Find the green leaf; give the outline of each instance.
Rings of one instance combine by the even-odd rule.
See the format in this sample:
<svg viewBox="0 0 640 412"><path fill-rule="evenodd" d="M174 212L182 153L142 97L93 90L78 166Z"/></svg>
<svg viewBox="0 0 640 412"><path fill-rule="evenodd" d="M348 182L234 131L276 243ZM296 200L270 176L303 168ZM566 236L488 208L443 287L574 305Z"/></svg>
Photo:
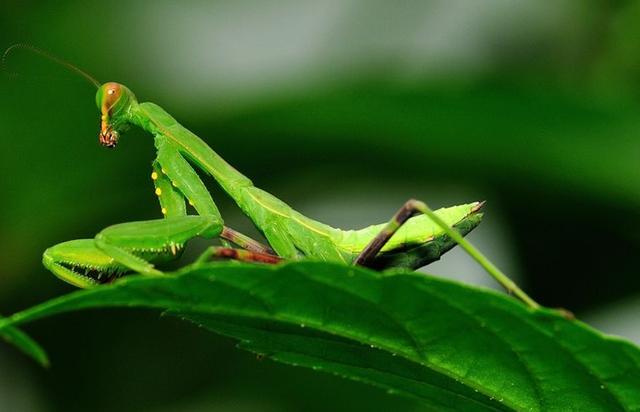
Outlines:
<svg viewBox="0 0 640 412"><path fill-rule="evenodd" d="M49 360L46 353L42 347L25 333L15 327L7 326L0 331L0 336L9 343L11 343L42 366L47 368L49 365Z"/></svg>
<svg viewBox="0 0 640 412"><path fill-rule="evenodd" d="M437 410L608 410L640 410L640 350L628 342L604 336L579 321L568 320L549 309L533 311L508 296L410 272L380 273L360 268L313 262L296 262L275 267L219 263L187 268L173 276L159 278L131 277L112 285L73 293L16 314L0 325L24 322L57 313L85 308L109 306L138 306L162 309L218 332L239 339L242 347L283 362L305 366L375 384L391 391L416 397Z"/></svg>

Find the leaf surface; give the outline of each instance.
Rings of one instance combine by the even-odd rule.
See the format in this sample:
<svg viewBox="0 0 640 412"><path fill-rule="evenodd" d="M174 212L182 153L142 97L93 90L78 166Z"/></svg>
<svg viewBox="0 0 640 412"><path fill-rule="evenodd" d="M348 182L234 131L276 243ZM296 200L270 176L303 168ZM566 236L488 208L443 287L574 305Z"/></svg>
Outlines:
<svg viewBox="0 0 640 412"><path fill-rule="evenodd" d="M380 273L360 268L315 262L296 262L275 267L228 263L215 263L186 268L174 275L160 278L130 277L110 286L75 292L16 314L0 325L23 322L65 311L108 306L134 306L160 309L239 340L242 347L283 362L310 367L381 386L390 391L414 397L439 410L529 410L533 411L600 410L640 410L640 350L629 342L605 336L578 321L567 320L551 310L530 310L509 296L411 272Z"/></svg>

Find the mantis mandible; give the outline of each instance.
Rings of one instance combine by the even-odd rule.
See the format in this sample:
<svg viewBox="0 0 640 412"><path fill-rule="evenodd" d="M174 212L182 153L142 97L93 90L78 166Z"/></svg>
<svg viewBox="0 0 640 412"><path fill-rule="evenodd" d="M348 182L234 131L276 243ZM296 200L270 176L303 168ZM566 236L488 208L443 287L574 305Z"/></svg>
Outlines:
<svg viewBox="0 0 640 412"><path fill-rule="evenodd" d="M22 47L43 55L82 75L97 87L96 102L101 115L99 142L107 148L115 148L124 129L131 126L139 127L153 136L157 155L153 162L151 175L163 217L159 219L119 224L105 228L92 239L73 240L55 245L44 252L43 261L45 267L62 280L83 288L111 282L131 272L152 276L164 274L155 265L178 257L189 240L197 237L220 238L227 246L210 246L194 264L216 257L274 264L281 261L305 258L365 266L378 270L393 268L417 269L439 258L458 243L506 288L532 307L539 306L494 266L463 237L481 222L483 202L475 202L433 211L424 203L416 200L408 200L388 222L356 230L341 230L304 216L279 199L255 186L252 181L230 165L200 138L179 123L158 105L149 102L139 103L133 92L123 84L112 82L101 84L79 68L33 47L19 44L11 47L5 52L5 57L13 48ZM195 168L212 177L250 219L267 241L265 245L226 226L217 207ZM196 214L189 214L187 204L195 210Z"/></svg>

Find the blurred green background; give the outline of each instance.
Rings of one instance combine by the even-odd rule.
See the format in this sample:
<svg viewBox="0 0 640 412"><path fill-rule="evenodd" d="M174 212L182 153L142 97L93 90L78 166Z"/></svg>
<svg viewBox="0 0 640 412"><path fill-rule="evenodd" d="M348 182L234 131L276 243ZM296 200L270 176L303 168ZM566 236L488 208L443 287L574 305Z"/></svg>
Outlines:
<svg viewBox="0 0 640 412"><path fill-rule="evenodd" d="M445 0L393 2L375 0L277 1L26 1L4 0L0 6L0 48L19 42L33 44L75 63L102 81L119 81L130 87L141 100L160 104L256 183L312 217L340 227L358 227L386 220L407 198L416 197L438 207L482 199L488 200L484 223L469 237L534 297L548 306L564 306L594 326L639 342L640 284L636 260L640 244L640 4L630 1ZM418 404L354 382L258 359L233 347L233 342L156 313L134 310L102 310L70 314L34 323L25 328L50 351L53 368L43 371L7 345L0 346L0 411L228 411L421 410ZM149 174L154 152L151 137L132 129L114 152L101 148L97 140L99 118L91 85L42 59L18 51L6 61L10 71L21 75L0 77L0 263L0 312L7 314L73 289L44 270L39 261L44 248L67 239L90 237L109 224L160 217ZM426 271L493 288L491 280L457 249ZM225 218L234 227L251 232L251 226L216 187L210 186Z"/></svg>

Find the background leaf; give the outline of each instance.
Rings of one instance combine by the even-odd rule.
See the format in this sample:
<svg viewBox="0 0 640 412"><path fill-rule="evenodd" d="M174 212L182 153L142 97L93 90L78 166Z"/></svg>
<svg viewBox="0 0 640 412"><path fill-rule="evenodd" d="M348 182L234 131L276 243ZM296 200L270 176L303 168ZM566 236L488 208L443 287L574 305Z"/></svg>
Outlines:
<svg viewBox="0 0 640 412"><path fill-rule="evenodd" d="M72 293L11 316L9 322L19 323L62 312L94 307L115 306L138 306L162 309L224 334L240 339L243 347L284 362L315 368L382 386L395 392L416 397L433 407L461 410L638 410L640 406L640 350L628 342L603 336L580 322L567 320L550 310L531 311L510 297L415 273L383 274L363 269L315 262L298 262L275 267L216 263L184 270L177 275L164 278L130 277L110 286Z"/></svg>
<svg viewBox="0 0 640 412"><path fill-rule="evenodd" d="M42 366L47 367L49 366L49 360L47 355L43 348L36 342L26 334L17 328L9 326L4 328L0 333L0 336L6 341L14 345L15 346Z"/></svg>
<svg viewBox="0 0 640 412"><path fill-rule="evenodd" d="M0 49L25 41L66 59L102 81L120 81L132 89L140 100L158 103L257 184L309 216L341 228L357 228L384 221L410 196L437 207L477 199L487 200L486 220L469 238L534 297L548 307L564 306L601 330L631 338L639 344L640 282L637 259L640 242L640 139L639 3L567 0L553 2L485 0L394 2L375 0L192 2L133 0L111 2L59 0L30 1L0 1ZM28 331L54 355L52 368L45 370L7 345L0 345L0 409L21 412L193 412L210 411L239 412L417 410L414 399L390 396L374 387L272 362L255 362L254 354L235 350L231 340L169 317L159 321L155 313L125 308L108 311L83 311L37 322ZM6 64L21 77L0 76L0 191L2 195L0 313L10 313L73 290L41 267L42 251L61 241L91 237L110 224L161 217L149 175L155 154L152 137L131 129L116 151L104 150L97 142L99 116L93 86L63 69L29 53L15 53ZM454 249L428 272L488 286L492 281L460 251ZM257 235L251 224L214 184L209 187L229 226ZM209 244L201 243L187 250L187 263Z"/></svg>

